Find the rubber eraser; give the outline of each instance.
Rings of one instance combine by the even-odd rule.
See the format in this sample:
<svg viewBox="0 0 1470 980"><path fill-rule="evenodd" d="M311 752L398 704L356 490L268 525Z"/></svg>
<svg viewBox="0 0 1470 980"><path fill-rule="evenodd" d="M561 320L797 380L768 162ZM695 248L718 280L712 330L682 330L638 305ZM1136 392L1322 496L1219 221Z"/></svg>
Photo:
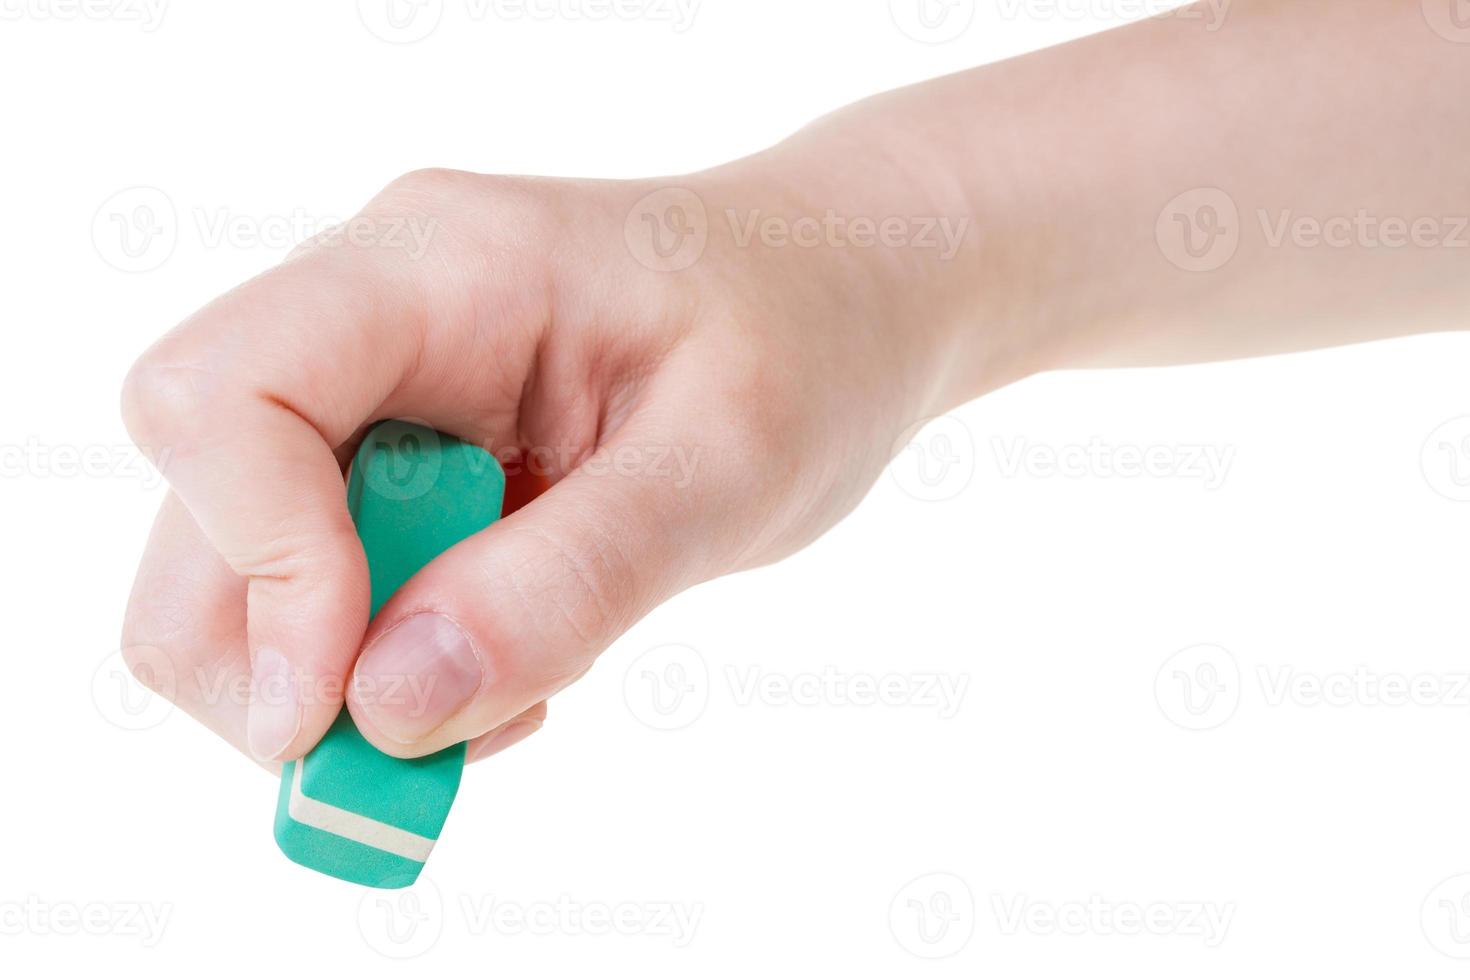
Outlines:
<svg viewBox="0 0 1470 980"><path fill-rule="evenodd" d="M465 758L464 743L412 761L379 752L360 734L345 708L318 745L302 759L284 765L275 823L275 837L284 854L296 863L344 880L381 889L405 887L415 882L441 832L458 789ZM398 420L378 424L369 431L353 461L348 478L348 505L366 554L371 582L371 609L373 616L401 585L437 555L493 523L501 514L506 479L498 463L488 451L426 427Z"/></svg>

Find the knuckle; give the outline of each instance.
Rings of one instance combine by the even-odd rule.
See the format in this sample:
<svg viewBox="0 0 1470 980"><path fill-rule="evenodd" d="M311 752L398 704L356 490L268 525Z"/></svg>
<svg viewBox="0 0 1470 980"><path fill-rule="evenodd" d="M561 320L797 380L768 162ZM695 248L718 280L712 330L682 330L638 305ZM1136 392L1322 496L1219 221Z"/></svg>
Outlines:
<svg viewBox="0 0 1470 980"><path fill-rule="evenodd" d="M566 211L574 209L576 185L571 181L486 174L440 168L429 168L409 172L393 180L370 203L365 213L377 215L409 214L433 219L447 230L452 243L473 251L521 251L551 242L564 230Z"/></svg>
<svg viewBox="0 0 1470 980"><path fill-rule="evenodd" d="M518 571L511 579L514 594L527 615L547 617L574 639L563 656L544 664L556 676L576 676L604 645L624 629L631 614L638 571L609 533L593 529L602 525L595 521L578 522L581 532L571 536L532 526L517 531Z"/></svg>
<svg viewBox="0 0 1470 980"><path fill-rule="evenodd" d="M147 689L170 700L177 699L179 691L179 681L177 668L172 658L161 648L150 644L125 642L121 650L122 659L131 676Z"/></svg>
<svg viewBox="0 0 1470 980"><path fill-rule="evenodd" d="M391 181L380 194L380 198L393 199L430 197L435 198L452 197L465 191L478 184L479 176L470 172L444 168L421 168L403 174Z"/></svg>
<svg viewBox="0 0 1470 980"><path fill-rule="evenodd" d="M133 366L124 382L122 394L122 413L125 424L136 441L155 452L172 444L193 442L210 425L219 410L219 398L205 373L197 367L163 361L156 353L149 353Z"/></svg>
<svg viewBox="0 0 1470 980"><path fill-rule="evenodd" d="M722 438L724 460L733 471L742 472L757 468L767 471L775 469L783 473L796 467L802 454L801 440L806 429L796 407L798 401L787 396L776 381L758 372L750 372L735 379L724 394L723 416L729 420L729 426Z"/></svg>

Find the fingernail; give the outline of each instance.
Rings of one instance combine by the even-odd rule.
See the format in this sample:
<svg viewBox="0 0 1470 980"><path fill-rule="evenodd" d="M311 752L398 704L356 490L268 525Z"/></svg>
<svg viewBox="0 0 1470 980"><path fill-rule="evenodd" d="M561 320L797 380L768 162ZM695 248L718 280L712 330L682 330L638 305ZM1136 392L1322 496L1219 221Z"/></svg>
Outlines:
<svg viewBox="0 0 1470 980"><path fill-rule="evenodd" d="M474 696L485 680L483 665L468 637L452 620L433 612L412 615L374 641L362 654L355 669L354 684L359 704L384 736L405 744L413 744L442 726Z"/></svg>
<svg viewBox="0 0 1470 980"><path fill-rule="evenodd" d="M466 762L471 762L480 760L504 750L528 737L542 727L542 721L534 719L524 719L510 724L481 744Z"/></svg>
<svg viewBox="0 0 1470 980"><path fill-rule="evenodd" d="M265 761L277 759L295 739L301 727L301 706L292 667L282 654L271 648L263 647L257 650L252 660L252 698L247 715L247 739L250 750L258 758Z"/></svg>

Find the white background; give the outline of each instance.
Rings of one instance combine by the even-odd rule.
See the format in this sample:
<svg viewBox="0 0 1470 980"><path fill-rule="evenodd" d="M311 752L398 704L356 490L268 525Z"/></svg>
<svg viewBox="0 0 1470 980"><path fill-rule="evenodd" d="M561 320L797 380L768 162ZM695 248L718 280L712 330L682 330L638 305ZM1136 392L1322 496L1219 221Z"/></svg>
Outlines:
<svg viewBox="0 0 1470 980"><path fill-rule="evenodd" d="M1251 362L1180 369L1044 376L996 394L924 432L848 521L794 560L692 590L635 627L553 709L541 734L470 772L423 886L411 895L366 892L290 865L271 840L276 784L201 727L127 685L114 649L133 567L162 488L128 449L115 398L127 365L154 336L416 166L611 177L684 172L758 149L832 108L878 90L1058 43L1156 9L1145 3L981 3L963 33L944 44L922 43L896 27L887 0L704 0L681 31L654 4L642 18L518 17L444 0L436 30L414 44L385 43L349 3L169 3L159 23L119 0L85 13L45 0L5 0L0 28L0 250L5 356L0 361L5 665L0 722L6 761L0 820L0 970L15 976L93 970L112 976L389 975L406 954L444 975L1056 977L1060 976L1461 975L1470 949L1469 880L1470 856L1466 554L1470 552L1470 421L1465 383L1470 337L1440 336ZM1103 458L1158 446L1158 472L1129 477L1091 461L1064 475L1040 463L1092 443ZM142 203L165 233L130 258L115 226ZM673 663L693 689L672 716L659 715L649 693ZM786 700L778 689L826 674L849 685ZM891 683L898 703L855 704L851 684ZM952 716L925 694L936 677L963 692ZM1212 481L1190 461L1204 450L1229 463ZM600 912L624 925L599 934Z"/></svg>

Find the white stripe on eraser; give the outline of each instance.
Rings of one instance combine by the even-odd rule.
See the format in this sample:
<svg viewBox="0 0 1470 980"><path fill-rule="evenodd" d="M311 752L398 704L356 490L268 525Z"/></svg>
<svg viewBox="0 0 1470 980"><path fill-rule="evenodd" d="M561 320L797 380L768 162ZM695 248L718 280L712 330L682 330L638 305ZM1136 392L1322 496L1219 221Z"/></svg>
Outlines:
<svg viewBox="0 0 1470 980"><path fill-rule="evenodd" d="M435 844L433 840L374 819L306 796L302 788L304 760L300 759L296 763L288 804L288 814L295 822L420 863L426 862Z"/></svg>

